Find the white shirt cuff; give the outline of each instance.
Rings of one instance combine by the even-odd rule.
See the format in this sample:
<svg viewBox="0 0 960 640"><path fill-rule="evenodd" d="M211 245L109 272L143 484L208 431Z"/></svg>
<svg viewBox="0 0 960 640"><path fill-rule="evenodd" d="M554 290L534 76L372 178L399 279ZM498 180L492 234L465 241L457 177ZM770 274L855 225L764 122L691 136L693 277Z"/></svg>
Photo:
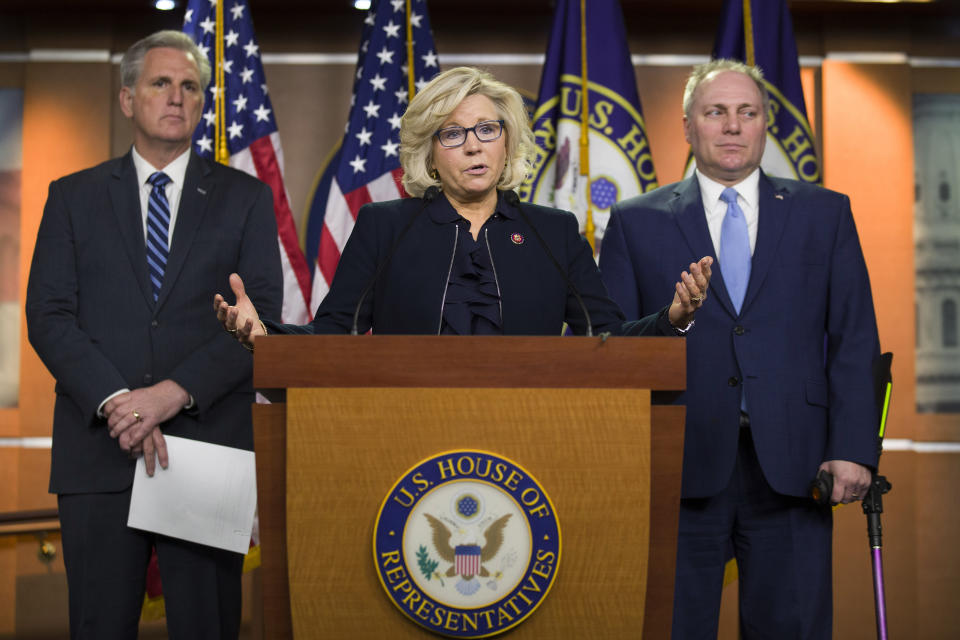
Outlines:
<svg viewBox="0 0 960 640"><path fill-rule="evenodd" d="M128 388L124 388L113 393L103 400L98 407L96 413L98 418L105 418L105 415L103 413L103 408L108 401L117 396L123 393L126 393L130 391Z"/></svg>

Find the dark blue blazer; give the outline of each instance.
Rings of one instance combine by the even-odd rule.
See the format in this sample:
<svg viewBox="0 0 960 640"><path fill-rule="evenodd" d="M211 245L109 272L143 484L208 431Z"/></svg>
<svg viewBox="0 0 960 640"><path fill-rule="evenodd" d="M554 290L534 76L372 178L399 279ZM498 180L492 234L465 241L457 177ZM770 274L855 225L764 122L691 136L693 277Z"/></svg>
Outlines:
<svg viewBox="0 0 960 640"><path fill-rule="evenodd" d="M361 292L373 281L376 270L395 246L395 252L364 301L359 317L358 330L361 334L370 329L379 334L438 334L441 329L443 304L457 240L459 216L442 194L431 202L412 198L369 204L361 208L354 228L342 254L330 291L319 307L312 326L267 325L283 333L349 333ZM500 294L503 334L508 335L560 335L564 321L579 335L585 332L584 314L560 272L564 271L576 286L589 312L595 334L605 331L635 335L674 335L662 311L624 327L624 315L607 294L588 243L579 235L577 219L569 212L523 203L510 203L501 193L495 214L481 231L480 240L488 245ZM547 244L560 267L554 265L532 228L522 216L520 208ZM412 225L401 240L400 235L412 220Z"/></svg>
<svg viewBox="0 0 960 640"><path fill-rule="evenodd" d="M98 406L109 395L122 388L134 389L172 378L194 397L195 408L181 412L163 426L164 433L252 450L252 358L221 326L211 310L212 293L229 289L228 275L236 270L243 277L249 295L264 312L279 315L282 301L281 272L271 191L265 184L243 173L190 154L168 264L158 301L154 302L146 268L143 225L135 167L129 154L51 183L35 249L27 291L26 311L29 340L56 380L50 491L58 493L113 492L131 486L135 464L108 435L106 421L95 416Z"/></svg>
<svg viewBox="0 0 960 640"><path fill-rule="evenodd" d="M789 495L804 496L822 461L838 458L870 466L876 465L878 422L871 368L880 350L869 280L847 196L801 182L760 176L759 226L749 286L739 315L733 308L724 283L722 264L715 263L708 297L687 340L687 393L676 401L687 406L683 480L683 497L713 496L728 484L736 457L741 389L745 394L756 451L767 480L776 491ZM696 177L691 177L615 205L603 242L600 264L604 283L630 319L663 305L676 273L704 255L715 257Z"/></svg>

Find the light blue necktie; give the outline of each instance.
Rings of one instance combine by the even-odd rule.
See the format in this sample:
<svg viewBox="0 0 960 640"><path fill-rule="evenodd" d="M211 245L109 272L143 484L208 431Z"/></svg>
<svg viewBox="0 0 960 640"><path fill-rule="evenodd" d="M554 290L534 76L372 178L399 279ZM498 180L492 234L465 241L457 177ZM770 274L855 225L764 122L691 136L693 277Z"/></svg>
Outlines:
<svg viewBox="0 0 960 640"><path fill-rule="evenodd" d="M751 272L751 256L749 236L745 216L737 201L737 191L729 186L722 193L720 197L728 206L721 228L720 250L719 261L725 285L735 308L739 314L744 299Z"/></svg>
<svg viewBox="0 0 960 640"><path fill-rule="evenodd" d="M154 301L158 299L168 258L168 239L170 223L170 216L169 205L165 190L166 185L171 182L171 178L162 172L156 172L149 177L148 181L153 187L149 197L147 219L146 249L148 269L150 277Z"/></svg>

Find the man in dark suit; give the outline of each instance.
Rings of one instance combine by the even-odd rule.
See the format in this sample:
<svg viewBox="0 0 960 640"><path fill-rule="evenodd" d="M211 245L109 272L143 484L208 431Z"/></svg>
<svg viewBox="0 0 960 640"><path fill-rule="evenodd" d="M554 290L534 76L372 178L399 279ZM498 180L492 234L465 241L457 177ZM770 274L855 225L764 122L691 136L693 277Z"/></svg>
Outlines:
<svg viewBox="0 0 960 640"><path fill-rule="evenodd" d="M674 638L716 638L724 567L731 545L739 567L741 632L744 638L829 638L831 634L831 512L806 497L811 480L821 468L834 475L833 502L846 503L864 496L877 460L877 422L871 367L880 350L869 280L847 196L801 182L767 177L759 168L766 137L767 98L760 70L727 59L696 67L684 94L684 130L697 164L695 176L626 201L614 207L604 241L600 264L605 285L630 319L663 305L670 274L694 256L709 255L719 258L708 296L688 337L688 387L683 399L687 412L673 630Z"/></svg>
<svg viewBox="0 0 960 640"><path fill-rule="evenodd" d="M38 235L27 292L26 311L30 341L57 381L50 490L57 494L69 591L71 636L75 638L135 638L143 599L145 573L152 546L157 546L170 638L237 638L240 621L242 555L126 527L136 456L144 455L149 474L168 464L164 434L252 450L251 402L251 357L220 326L208 309L211 293L227 286L230 272L242 273L256 303L278 315L283 297L271 189L248 175L201 158L190 151L191 137L201 115L211 67L190 38L179 32L163 30L131 46L121 64L120 108L133 123L134 145L127 155L52 182Z"/></svg>

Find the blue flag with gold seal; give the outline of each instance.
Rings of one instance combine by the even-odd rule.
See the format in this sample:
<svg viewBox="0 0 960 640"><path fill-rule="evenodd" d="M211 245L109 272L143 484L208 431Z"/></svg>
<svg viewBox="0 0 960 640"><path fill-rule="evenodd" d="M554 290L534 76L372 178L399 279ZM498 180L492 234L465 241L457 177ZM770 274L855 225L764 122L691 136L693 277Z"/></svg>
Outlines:
<svg viewBox="0 0 960 640"><path fill-rule="evenodd" d="M657 180L644 123L621 9L617 0L558 0L533 121L536 149L531 176L520 188L521 200L573 211L592 244L604 234L611 204L657 187ZM583 56L582 42L586 42L586 61Z"/></svg>
<svg viewBox="0 0 960 640"><path fill-rule="evenodd" d="M770 100L767 142L761 165L763 170L770 175L795 179L816 184L823 183L813 136L807 117L800 75L798 56L791 19L785 0L725 0L713 53L713 58L732 58L760 67L763 71Z"/></svg>

